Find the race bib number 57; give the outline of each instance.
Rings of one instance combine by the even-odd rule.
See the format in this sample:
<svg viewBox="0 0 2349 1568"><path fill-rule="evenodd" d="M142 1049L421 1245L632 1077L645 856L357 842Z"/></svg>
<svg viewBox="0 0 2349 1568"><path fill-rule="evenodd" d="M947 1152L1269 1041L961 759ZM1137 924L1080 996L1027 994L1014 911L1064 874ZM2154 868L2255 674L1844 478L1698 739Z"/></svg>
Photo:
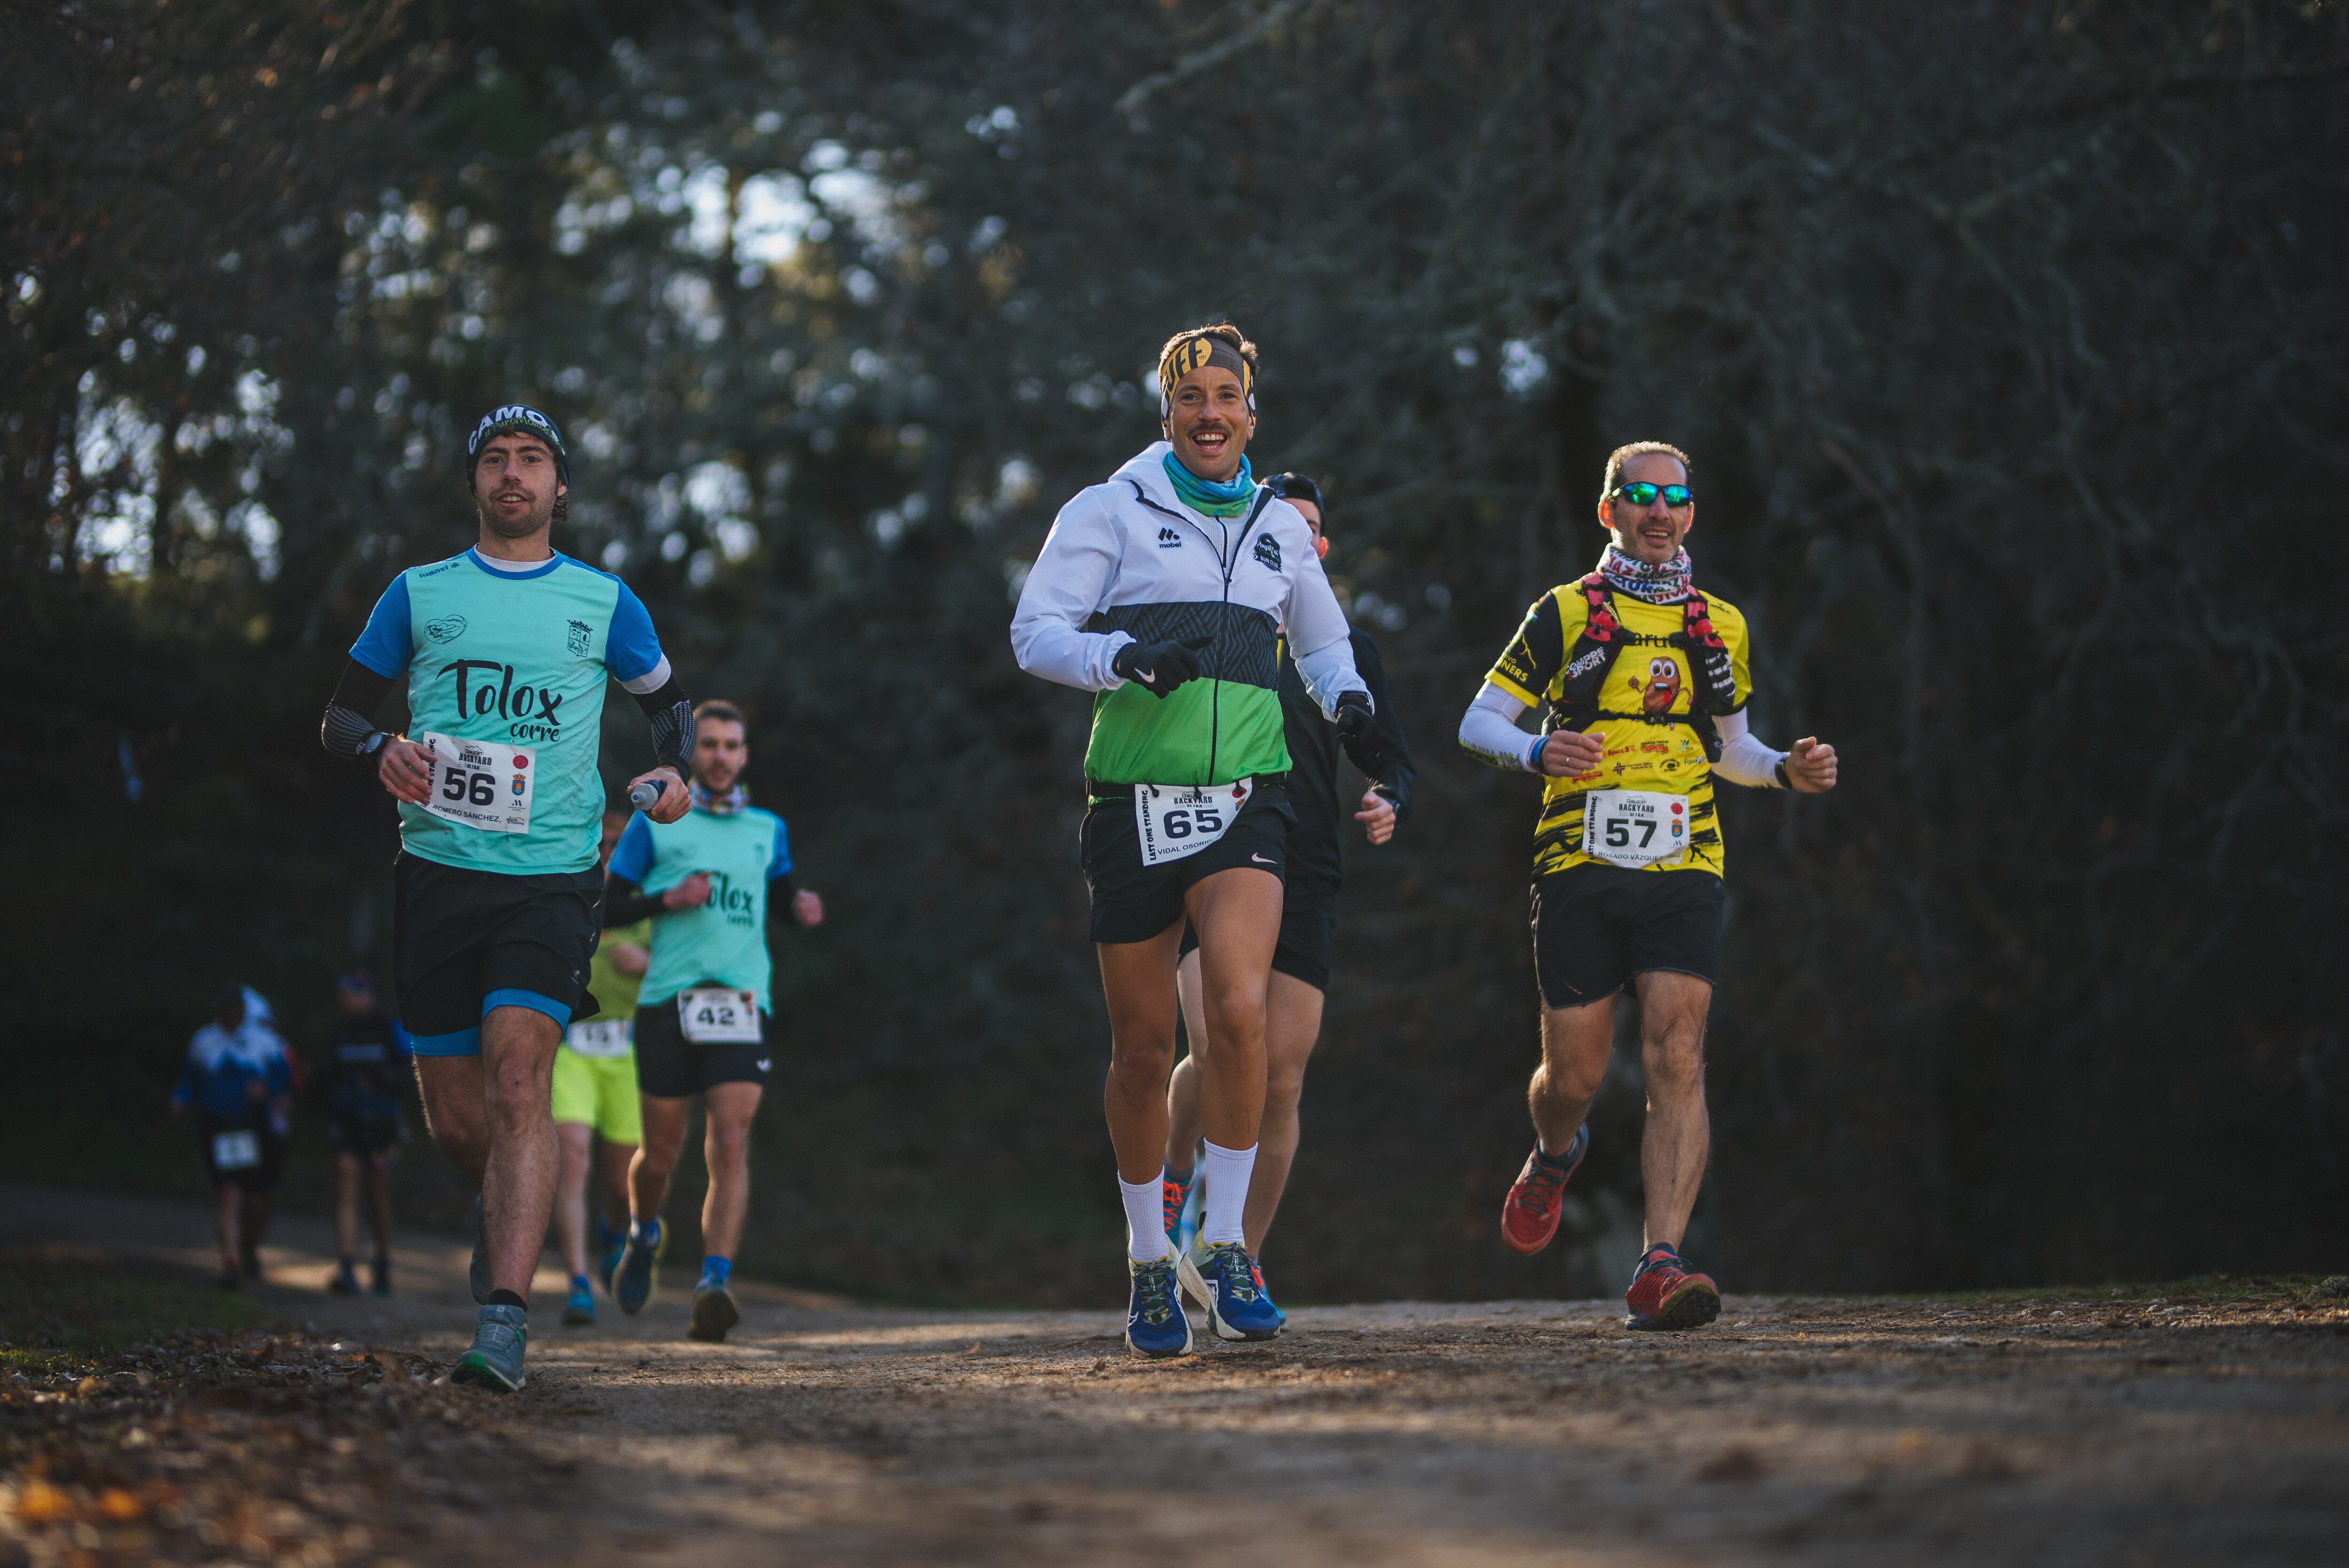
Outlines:
<svg viewBox="0 0 2349 1568"><path fill-rule="evenodd" d="M1252 779L1215 786L1134 785L1134 806L1142 861L1144 866L1161 865L1195 854L1216 842L1230 828L1253 789Z"/></svg>
<svg viewBox="0 0 2349 1568"><path fill-rule="evenodd" d="M1689 843L1689 816L1687 797L1635 790L1593 791L1585 798L1584 853L1613 864L1634 868L1678 856Z"/></svg>
<svg viewBox="0 0 2349 1568"><path fill-rule="evenodd" d="M445 820L477 830L508 833L527 832L535 782L536 757L534 748L461 739L429 731L417 738L433 756L433 779L424 810Z"/></svg>

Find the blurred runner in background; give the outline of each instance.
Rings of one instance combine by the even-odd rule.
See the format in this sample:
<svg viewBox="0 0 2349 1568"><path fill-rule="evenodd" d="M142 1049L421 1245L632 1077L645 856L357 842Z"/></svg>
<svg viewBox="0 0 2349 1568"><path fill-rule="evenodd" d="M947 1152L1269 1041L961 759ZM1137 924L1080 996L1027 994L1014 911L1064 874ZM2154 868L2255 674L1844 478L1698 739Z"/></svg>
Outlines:
<svg viewBox="0 0 2349 1568"><path fill-rule="evenodd" d="M649 962L652 921L647 917L625 925L605 924L590 968L589 986L601 1006L595 1019L569 1024L553 1071L553 1111L562 1155L554 1217L570 1284L563 1320L566 1326L592 1325L596 1319L587 1259L588 1192L598 1136L603 1140L602 1212L595 1216L598 1253L596 1273L609 1289L625 1241L628 1205L628 1171L641 1137L641 1120L633 1026L638 991ZM633 813L612 810L603 817L598 869L607 864Z"/></svg>
<svg viewBox="0 0 2349 1568"><path fill-rule="evenodd" d="M273 1031L248 1021L244 987L231 982L217 994L213 1021L196 1032L168 1104L174 1117L194 1110L205 1163L218 1199L217 1222L222 1288L233 1289L263 1279L258 1253L270 1223L283 1166L291 1107L292 1069L282 1042Z"/></svg>
<svg viewBox="0 0 2349 1568"><path fill-rule="evenodd" d="M1348 749L1369 785L1358 800L1341 803L1338 785L1339 737L1305 686L1283 644L1278 690L1290 769L1287 790L1298 819L1288 836L1289 861L1283 913L1265 1005L1267 1086L1257 1152L1243 1214L1245 1245L1262 1285L1261 1250L1286 1185L1299 1141L1302 1079L1320 1031L1342 874L1340 833L1349 809L1371 845L1385 844L1411 813L1415 769L1389 695L1380 655L1369 634L1357 624L1349 631L1354 662L1376 707L1371 729ZM1168 1090L1169 1130L1163 1203L1169 1236L1179 1255L1193 1251L1201 1204L1196 1168L1201 1131L1199 1088L1207 1041L1196 934L1186 924L1178 972L1189 1052L1175 1069ZM1321 494L1315 480L1284 472L1266 480L1265 487L1304 516L1322 558L1328 553Z"/></svg>
<svg viewBox="0 0 2349 1568"><path fill-rule="evenodd" d="M740 1319L730 1274L748 1215L750 1130L772 1063L769 924L815 926L825 918L821 898L794 885L788 830L779 815L752 806L741 779L749 756L743 715L734 705L712 699L696 707L689 812L674 824L632 820L609 860L606 913L616 925L652 918L651 962L638 997L636 1034L644 1138L631 1171L631 1231L610 1285L615 1301L626 1313L639 1313L655 1294L657 1263L667 1242L659 1212L686 1136L690 1096L702 1095L707 1117L705 1153L709 1181L702 1217L703 1269L693 1296L689 1337L720 1341Z"/></svg>
<svg viewBox="0 0 2349 1568"><path fill-rule="evenodd" d="M402 1140L401 1092L413 1066L405 1030L380 1007L371 977L362 969L343 975L337 991L342 1015L321 1080L329 1110L328 1140L336 1156L336 1194L335 1218L339 1263L328 1287L336 1294L356 1295L360 1289L357 1270L361 1195L364 1190L375 1243L370 1285L378 1297L390 1295L392 1207L388 1175L397 1144Z"/></svg>

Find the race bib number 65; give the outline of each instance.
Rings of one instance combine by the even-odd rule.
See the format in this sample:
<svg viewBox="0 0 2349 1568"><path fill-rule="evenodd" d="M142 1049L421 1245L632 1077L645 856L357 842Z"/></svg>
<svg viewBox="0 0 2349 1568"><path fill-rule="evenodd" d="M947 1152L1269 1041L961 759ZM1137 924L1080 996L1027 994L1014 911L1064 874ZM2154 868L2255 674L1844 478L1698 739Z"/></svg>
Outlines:
<svg viewBox="0 0 2349 1568"><path fill-rule="evenodd" d="M1687 797L1635 790L1593 791L1585 797L1584 853L1610 863L1634 868L1678 856L1689 843L1689 816Z"/></svg>
<svg viewBox="0 0 2349 1568"><path fill-rule="evenodd" d="M1144 866L1161 865L1195 854L1216 841L1230 828L1253 789L1253 779L1216 786L1134 785L1134 806L1142 861Z"/></svg>
<svg viewBox="0 0 2349 1568"><path fill-rule="evenodd" d="M535 782L536 758L534 748L460 739L429 731L417 738L433 756L433 779L424 810L440 819L477 830L510 833L527 832Z"/></svg>

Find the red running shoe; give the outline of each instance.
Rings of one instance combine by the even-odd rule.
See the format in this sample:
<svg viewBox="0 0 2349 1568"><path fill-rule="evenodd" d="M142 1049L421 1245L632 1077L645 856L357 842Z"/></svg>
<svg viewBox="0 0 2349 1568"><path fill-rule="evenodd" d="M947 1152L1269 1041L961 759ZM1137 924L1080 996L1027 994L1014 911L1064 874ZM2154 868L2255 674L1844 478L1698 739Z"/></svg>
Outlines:
<svg viewBox="0 0 2349 1568"><path fill-rule="evenodd" d="M1631 1330L1676 1331L1698 1327L1715 1320L1722 1305L1718 1287L1709 1276L1687 1271L1672 1247L1659 1243L1644 1254L1625 1297L1630 1310L1624 1326Z"/></svg>
<svg viewBox="0 0 2349 1568"><path fill-rule="evenodd" d="M1560 1170L1543 1158L1537 1146L1505 1199L1501 1228L1505 1243L1521 1254L1533 1255L1546 1247L1554 1238L1561 1220L1563 1189L1587 1153L1588 1136L1587 1124L1579 1128Z"/></svg>

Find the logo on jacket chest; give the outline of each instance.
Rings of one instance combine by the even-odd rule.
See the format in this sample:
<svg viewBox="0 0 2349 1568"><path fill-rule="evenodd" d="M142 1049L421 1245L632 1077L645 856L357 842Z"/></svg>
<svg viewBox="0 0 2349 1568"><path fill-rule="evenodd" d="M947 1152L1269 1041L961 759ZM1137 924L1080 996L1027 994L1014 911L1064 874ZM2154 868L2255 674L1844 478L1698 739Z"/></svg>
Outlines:
<svg viewBox="0 0 2349 1568"><path fill-rule="evenodd" d="M1253 551L1254 557L1268 569L1276 573L1281 572L1282 566L1281 556L1277 539L1268 533L1258 537Z"/></svg>
<svg viewBox="0 0 2349 1568"><path fill-rule="evenodd" d="M510 721L509 735L515 739L552 741L560 738L559 709L564 696L542 685L534 686L527 679L518 680L516 667L492 660L457 660L442 667L439 675L454 677L454 695L460 717L485 717L492 714Z"/></svg>
<svg viewBox="0 0 2349 1568"><path fill-rule="evenodd" d="M591 649L592 629L588 624L575 619L567 622L567 640L569 652L575 656L584 658L589 656Z"/></svg>
<svg viewBox="0 0 2349 1568"><path fill-rule="evenodd" d="M1162 549L1176 549L1181 547L1183 542L1180 534L1170 526L1162 526L1158 532L1158 547Z"/></svg>

